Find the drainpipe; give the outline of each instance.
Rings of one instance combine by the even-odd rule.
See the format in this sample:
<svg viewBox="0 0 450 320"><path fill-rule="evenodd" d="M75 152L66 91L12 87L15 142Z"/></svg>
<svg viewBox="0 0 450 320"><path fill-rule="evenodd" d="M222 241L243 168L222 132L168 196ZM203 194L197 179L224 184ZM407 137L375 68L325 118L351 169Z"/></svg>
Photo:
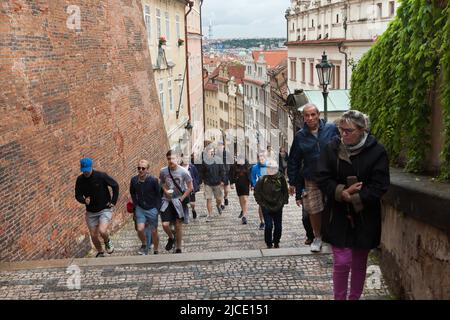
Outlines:
<svg viewBox="0 0 450 320"><path fill-rule="evenodd" d="M202 19L202 10L203 0L200 0L200 23L201 43L201 56L202 76L202 91L203 99L202 104L203 116L203 136L204 140L206 139L205 134L206 136L206 126L205 111L206 113L205 106L205 91L203 74L204 66L203 55L204 57L203 46L203 38Z"/></svg>
<svg viewBox="0 0 450 320"><path fill-rule="evenodd" d="M338 49L340 53L344 55L345 59L345 90L349 89L348 88L348 56L346 52L341 50L343 43L344 42L342 42L338 44Z"/></svg>
<svg viewBox="0 0 450 320"><path fill-rule="evenodd" d="M192 10L194 3L193 1L186 0L186 5L189 5L189 9L184 18L185 28L185 45L186 65L186 75L187 83L186 81L187 87L187 91L186 89L187 95L188 113L189 123L193 122L192 121L191 113L190 92L190 86L189 69L189 65L188 44L188 34L187 21L187 17Z"/></svg>
<svg viewBox="0 0 450 320"><path fill-rule="evenodd" d="M286 14L285 16L286 22L286 42L289 42L289 25L288 16L290 15Z"/></svg>

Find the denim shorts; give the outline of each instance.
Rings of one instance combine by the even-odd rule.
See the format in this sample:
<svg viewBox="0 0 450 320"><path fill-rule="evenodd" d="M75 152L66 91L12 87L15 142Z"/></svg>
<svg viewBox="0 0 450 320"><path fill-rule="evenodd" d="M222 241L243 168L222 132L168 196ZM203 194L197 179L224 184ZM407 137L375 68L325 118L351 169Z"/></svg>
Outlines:
<svg viewBox="0 0 450 320"><path fill-rule="evenodd" d="M139 224L144 224L148 223L151 227L151 229L157 229L158 223L158 209L154 208L147 210L144 209L136 205L135 210L136 223Z"/></svg>
<svg viewBox="0 0 450 320"><path fill-rule="evenodd" d="M95 228L101 223L101 224L110 223L112 219L112 210L108 208L106 208L99 212L94 213L92 212L86 212L86 221L90 229L94 229Z"/></svg>

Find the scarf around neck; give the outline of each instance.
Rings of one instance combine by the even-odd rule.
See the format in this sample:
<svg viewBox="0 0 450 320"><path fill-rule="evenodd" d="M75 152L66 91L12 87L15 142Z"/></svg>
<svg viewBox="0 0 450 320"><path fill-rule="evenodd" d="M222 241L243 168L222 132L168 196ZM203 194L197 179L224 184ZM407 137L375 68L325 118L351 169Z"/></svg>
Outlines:
<svg viewBox="0 0 450 320"><path fill-rule="evenodd" d="M355 145L349 146L345 145L341 138L341 142L339 146L338 153L338 157L342 160L346 161L351 164L350 156L353 156L358 154L362 149L368 137L368 133L366 131L360 142Z"/></svg>

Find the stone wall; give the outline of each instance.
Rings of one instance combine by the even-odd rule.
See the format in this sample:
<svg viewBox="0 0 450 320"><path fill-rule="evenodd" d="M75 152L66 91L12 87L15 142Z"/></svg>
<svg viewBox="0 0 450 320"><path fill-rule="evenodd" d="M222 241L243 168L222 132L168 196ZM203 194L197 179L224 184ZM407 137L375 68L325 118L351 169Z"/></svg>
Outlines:
<svg viewBox="0 0 450 320"><path fill-rule="evenodd" d="M406 174L396 170L391 171L391 186L389 191L383 199L383 225L381 251L381 267L383 274L393 294L399 298L406 299L450 299L450 185L431 181L430 178Z"/></svg>
<svg viewBox="0 0 450 320"><path fill-rule="evenodd" d="M0 261L77 257L83 256L91 246L84 218L84 206L74 200L74 185L79 172L79 158L86 156L94 158L96 168L112 175L120 183L120 197L113 221L113 228L117 228L131 217L125 210L130 176L135 174L138 159L145 158L151 161L152 173L157 174L164 161L168 144L155 86L142 13L142 6L140 0L70 0L32 1L0 1Z"/></svg>

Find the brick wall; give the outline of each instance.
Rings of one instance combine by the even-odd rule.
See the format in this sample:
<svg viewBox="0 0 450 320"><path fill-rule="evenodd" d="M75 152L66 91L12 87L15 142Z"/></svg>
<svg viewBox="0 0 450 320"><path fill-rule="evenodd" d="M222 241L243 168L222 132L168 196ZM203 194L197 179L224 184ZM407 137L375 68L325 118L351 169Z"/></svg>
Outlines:
<svg viewBox="0 0 450 320"><path fill-rule="evenodd" d="M140 1L136 0L70 0L32 1L0 1L0 261L10 261L83 256L91 246L84 218L84 207L74 200L74 185L79 172L79 158L86 156L94 157L96 169L110 173L120 184L120 200L114 215L113 228L116 229L131 217L125 210L129 180L136 170L137 162L141 157L150 160L153 174L157 174L164 161L168 144L153 77ZM76 7L80 13L79 26Z"/></svg>

